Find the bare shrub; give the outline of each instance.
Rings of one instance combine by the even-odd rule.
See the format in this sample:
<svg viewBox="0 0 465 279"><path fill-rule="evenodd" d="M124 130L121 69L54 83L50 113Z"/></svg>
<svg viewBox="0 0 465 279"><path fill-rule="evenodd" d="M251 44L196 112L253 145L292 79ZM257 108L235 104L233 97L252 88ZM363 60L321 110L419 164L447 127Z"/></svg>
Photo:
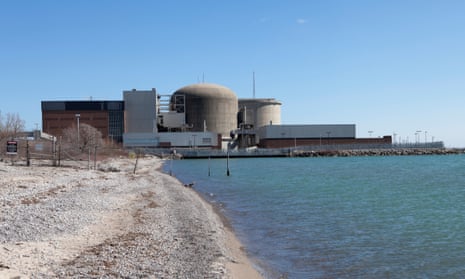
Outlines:
<svg viewBox="0 0 465 279"><path fill-rule="evenodd" d="M92 126L84 123L79 125L79 130L76 124L63 130L63 144L65 148L81 153L86 152L90 149L92 149L104 146L104 142L102 139L102 134L99 130Z"/></svg>

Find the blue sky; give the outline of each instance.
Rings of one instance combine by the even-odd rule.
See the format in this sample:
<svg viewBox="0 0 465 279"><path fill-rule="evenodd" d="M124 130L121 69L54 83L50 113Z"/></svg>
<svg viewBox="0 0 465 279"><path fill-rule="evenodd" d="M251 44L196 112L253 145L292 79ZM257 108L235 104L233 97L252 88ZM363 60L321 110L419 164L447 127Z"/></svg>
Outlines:
<svg viewBox="0 0 465 279"><path fill-rule="evenodd" d="M363 0L281 1L103 1L50 1L0 0L0 109L2 113L19 113L29 130L41 125L40 101L48 100L121 100L123 90L156 88L159 93L170 94L180 87L202 81L224 85L230 88L241 98L253 97L252 76L255 71L257 98L275 98L282 101L282 124L356 124L358 137L379 136L397 134L397 139L415 141L415 131L426 131L427 140L443 140L448 147L465 147L465 109L465 1Z"/></svg>

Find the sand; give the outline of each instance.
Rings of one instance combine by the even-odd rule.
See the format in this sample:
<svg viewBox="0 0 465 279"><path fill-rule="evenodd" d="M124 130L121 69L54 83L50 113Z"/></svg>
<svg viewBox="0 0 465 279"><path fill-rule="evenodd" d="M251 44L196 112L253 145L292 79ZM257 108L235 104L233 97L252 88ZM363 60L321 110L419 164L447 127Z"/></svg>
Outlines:
<svg viewBox="0 0 465 279"><path fill-rule="evenodd" d="M58 168L34 165L30 167L10 165L6 162L0 162L0 278L223 278L262 278L248 258L237 238L209 203L204 200L191 188L185 187L174 178L158 171L163 161L154 157L139 158L136 174L133 173L135 160L126 158L110 159L99 163L96 170L88 170L86 164L75 164L71 167Z"/></svg>

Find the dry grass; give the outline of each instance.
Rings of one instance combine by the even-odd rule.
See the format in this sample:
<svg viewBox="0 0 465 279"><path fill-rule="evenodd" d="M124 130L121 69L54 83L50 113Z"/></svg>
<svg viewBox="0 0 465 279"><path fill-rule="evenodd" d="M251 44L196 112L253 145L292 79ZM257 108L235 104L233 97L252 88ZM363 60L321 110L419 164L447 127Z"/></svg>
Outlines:
<svg viewBox="0 0 465 279"><path fill-rule="evenodd" d="M22 200L21 199L21 204L29 205L34 204L38 204L40 201L41 200L35 197L31 197L33 198L26 198Z"/></svg>

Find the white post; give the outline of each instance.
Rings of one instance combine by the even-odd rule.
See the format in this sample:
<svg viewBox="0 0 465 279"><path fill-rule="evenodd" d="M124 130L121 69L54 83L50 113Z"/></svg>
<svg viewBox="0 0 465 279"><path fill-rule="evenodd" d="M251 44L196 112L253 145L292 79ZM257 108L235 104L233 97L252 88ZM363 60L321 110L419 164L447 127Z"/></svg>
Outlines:
<svg viewBox="0 0 465 279"><path fill-rule="evenodd" d="M75 114L77 121L77 142L79 148L80 145L80 114Z"/></svg>

